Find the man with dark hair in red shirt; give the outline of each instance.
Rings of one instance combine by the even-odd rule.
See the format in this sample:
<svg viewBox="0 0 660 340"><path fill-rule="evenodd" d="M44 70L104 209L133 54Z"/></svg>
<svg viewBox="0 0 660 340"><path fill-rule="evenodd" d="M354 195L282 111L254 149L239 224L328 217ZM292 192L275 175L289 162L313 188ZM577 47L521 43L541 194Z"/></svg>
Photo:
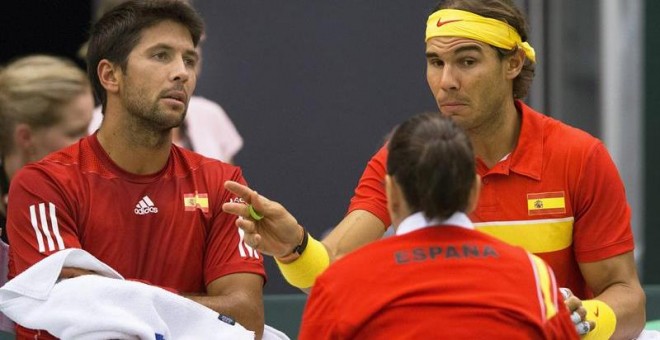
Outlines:
<svg viewBox="0 0 660 340"><path fill-rule="evenodd" d="M16 275L52 253L68 248L82 248L127 278L145 282L175 291L222 314L232 317L260 338L264 325L262 293L265 275L261 256L243 242L243 232L235 226L236 216L222 212L222 203L238 200L235 195L222 188L223 181L230 180L245 183L240 168L207 158L172 144L172 129L182 123L196 84L197 44L203 31L203 20L188 4L177 0L155 1L129 1L112 9L93 26L87 56L88 74L104 108L105 120L98 132L21 170L12 182L7 226L14 261L10 268L11 274ZM61 276L65 278L85 274L79 268L65 268ZM30 337L38 335L19 328L20 336Z"/></svg>
<svg viewBox="0 0 660 340"><path fill-rule="evenodd" d="M630 224L630 208L626 200L624 187L615 165L602 142L586 133L535 111L523 102L533 78L536 56L528 41L526 20L511 0L447 0L440 3L426 21L426 37L427 81L442 115L449 117L465 130L475 149L477 173L482 177L482 193L476 208L470 215L476 229L511 244L521 246L545 260L555 271L559 286L568 288L585 303L589 319L596 321L595 337L625 339L635 338L645 326L645 296L637 275L634 259L634 242ZM384 146L369 162L357 187L346 216L321 243L310 237L284 209L238 186L227 185L252 205L252 210L240 205L226 205L225 210L247 217L238 224L245 229L247 243L275 257L285 278L294 286L307 290L314 284L314 280L331 262L356 249L381 237L391 222L387 212L387 200L382 182L386 174L387 150Z"/></svg>

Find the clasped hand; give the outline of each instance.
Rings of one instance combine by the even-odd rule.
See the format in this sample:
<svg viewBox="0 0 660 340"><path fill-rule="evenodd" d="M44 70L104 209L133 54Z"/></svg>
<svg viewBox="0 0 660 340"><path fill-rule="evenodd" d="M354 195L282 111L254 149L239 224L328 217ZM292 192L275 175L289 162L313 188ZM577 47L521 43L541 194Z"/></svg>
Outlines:
<svg viewBox="0 0 660 340"><path fill-rule="evenodd" d="M570 312L571 320L575 325L577 331L580 336L582 336L593 330L596 326L595 322L586 320L587 311L583 305L581 300L572 294L571 290L567 288L559 288L564 298L564 302L568 308Z"/></svg>

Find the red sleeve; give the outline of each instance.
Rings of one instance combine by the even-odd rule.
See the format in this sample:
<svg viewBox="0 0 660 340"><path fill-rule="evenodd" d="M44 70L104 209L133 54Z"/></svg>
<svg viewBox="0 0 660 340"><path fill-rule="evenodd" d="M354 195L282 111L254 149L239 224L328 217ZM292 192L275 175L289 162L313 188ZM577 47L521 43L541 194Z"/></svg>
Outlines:
<svg viewBox="0 0 660 340"><path fill-rule="evenodd" d="M630 224L631 214L630 208L626 200L624 186L615 165L609 155L603 144L599 143L589 155L581 172L575 199L575 210L574 243L577 262L592 262L601 260L630 251L634 250L634 242Z"/></svg>
<svg viewBox="0 0 660 340"><path fill-rule="evenodd" d="M22 272L35 263L55 252L68 248L81 248L77 233L75 214L73 207L76 203L75 199L65 184L53 173L46 173L36 166L27 166L18 172L11 184L9 196L7 231L10 242L13 262L9 269L11 278Z"/></svg>
<svg viewBox="0 0 660 340"><path fill-rule="evenodd" d="M243 231L235 225L237 217L234 215L222 212L222 204L226 202L233 201L239 199L234 195L223 188L223 180L217 185L220 191L216 197L220 198L208 203L215 206L212 210L217 212L213 217L211 228L209 233L207 246L205 254L205 284L207 285L214 280L218 278L229 274L242 272L259 274L266 279L266 275L263 265L263 255L246 244L243 239ZM238 167L234 170L230 179L219 175L218 178L226 178L247 185Z"/></svg>
<svg viewBox="0 0 660 340"><path fill-rule="evenodd" d="M59 181L58 177L44 172L38 167L28 165L20 170L11 182L9 197L12 199L8 205L7 233L10 244L10 253L9 278L14 277L42 259L55 252L68 248L81 248L77 235L77 230L74 218L75 214L71 208L73 202L65 189L67 186ZM16 325L17 338L34 338L38 332ZM40 331L39 339L57 339L44 331Z"/></svg>
<svg viewBox="0 0 660 340"><path fill-rule="evenodd" d="M298 339L302 340L307 339L345 339L349 338L349 334L341 330L340 324L341 322L338 317L342 315L341 310L337 304L337 295L333 293L326 284L325 279L327 275L323 275L316 280L306 304L301 321L301 326Z"/></svg>
<svg viewBox="0 0 660 340"><path fill-rule="evenodd" d="M548 339L556 339L561 340L568 339L580 339L575 326L571 320L569 310L561 299L562 295L557 288L556 295L558 298L556 303L559 308L558 313L545 322L544 327Z"/></svg>
<svg viewBox="0 0 660 340"><path fill-rule="evenodd" d="M385 191L384 180L386 175L387 153L388 155L387 147L383 146L371 159L368 163L366 168L363 173L355 190L355 193L351 200L348 210L349 213L355 210L365 210L377 216L384 224L386 228L391 225L391 221L387 207L387 199Z"/></svg>
<svg viewBox="0 0 660 340"><path fill-rule="evenodd" d="M578 339L576 328L570 318L569 311L563 300L563 296L560 291L555 278L553 271L547 263L538 256L528 253L532 266L532 270L536 287L536 295L538 299L538 304L534 304L532 310L537 310L541 313L537 315L546 339Z"/></svg>

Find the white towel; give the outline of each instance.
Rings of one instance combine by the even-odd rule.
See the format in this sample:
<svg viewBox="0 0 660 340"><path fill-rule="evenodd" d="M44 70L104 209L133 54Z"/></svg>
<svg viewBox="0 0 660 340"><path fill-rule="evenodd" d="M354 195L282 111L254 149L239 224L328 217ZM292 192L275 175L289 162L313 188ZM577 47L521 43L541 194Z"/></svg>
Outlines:
<svg viewBox="0 0 660 340"><path fill-rule="evenodd" d="M660 332L656 330L643 330L640 334L636 339L637 340L660 340Z"/></svg>
<svg viewBox="0 0 660 340"><path fill-rule="evenodd" d="M0 310L19 324L28 328L45 330L62 339L186 339L254 339L254 333L247 330L236 322L232 325L220 320L218 313L193 301L157 287L137 282L124 280L118 273L82 249L68 249L56 253L37 263L0 288ZM57 282L61 268L66 266L92 270L101 275L86 275Z"/></svg>
<svg viewBox="0 0 660 340"><path fill-rule="evenodd" d="M290 340L290 338L284 333L283 332L268 325L265 325L264 328L263 337L262 335L262 340Z"/></svg>

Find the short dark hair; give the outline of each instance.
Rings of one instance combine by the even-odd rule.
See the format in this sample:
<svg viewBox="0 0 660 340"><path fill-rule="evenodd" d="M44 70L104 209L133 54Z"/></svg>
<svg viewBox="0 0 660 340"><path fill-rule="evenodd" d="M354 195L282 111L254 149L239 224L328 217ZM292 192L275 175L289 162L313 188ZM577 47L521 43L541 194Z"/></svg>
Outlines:
<svg viewBox="0 0 660 340"><path fill-rule="evenodd" d="M424 113L412 117L396 128L388 144L387 172L400 185L407 203L413 211L421 211L429 218L447 219L455 212L464 212L468 209L470 193L476 177L475 158L470 140L461 128L449 118L443 116L439 113Z"/></svg>
<svg viewBox="0 0 660 340"><path fill-rule="evenodd" d="M204 29L203 19L189 4L180 0L132 0L121 4L113 8L102 16L93 26L90 32L89 46L87 53L87 72L97 98L102 103L104 110L107 99L106 93L98 77L97 68L100 61L106 59L113 63L119 64L122 70L126 71L128 56L133 49L138 43L141 37L142 31L163 21L170 20L181 24L189 30L194 46L197 46Z"/></svg>
<svg viewBox="0 0 660 340"><path fill-rule="evenodd" d="M528 25L525 17L522 13L511 0L441 0L432 11L432 13L442 9L454 9L467 11L477 14L481 16L496 19L505 22L514 28L521 37L522 42L528 41ZM527 96L530 87L535 74L535 64L528 60L526 60L520 73L513 81L513 94L515 99L521 99ZM507 50L494 47L501 58L512 55L517 49Z"/></svg>

